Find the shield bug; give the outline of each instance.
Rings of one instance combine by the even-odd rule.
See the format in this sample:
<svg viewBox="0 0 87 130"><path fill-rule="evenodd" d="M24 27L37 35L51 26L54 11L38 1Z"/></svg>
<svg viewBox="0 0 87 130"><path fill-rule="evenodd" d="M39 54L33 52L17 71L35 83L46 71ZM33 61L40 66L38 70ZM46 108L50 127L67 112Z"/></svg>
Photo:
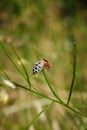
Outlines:
<svg viewBox="0 0 87 130"><path fill-rule="evenodd" d="M38 61L33 65L32 72L33 74L37 74L41 72L44 68L48 70L49 70L49 69L51 66L49 62L45 59L44 59L40 61Z"/></svg>

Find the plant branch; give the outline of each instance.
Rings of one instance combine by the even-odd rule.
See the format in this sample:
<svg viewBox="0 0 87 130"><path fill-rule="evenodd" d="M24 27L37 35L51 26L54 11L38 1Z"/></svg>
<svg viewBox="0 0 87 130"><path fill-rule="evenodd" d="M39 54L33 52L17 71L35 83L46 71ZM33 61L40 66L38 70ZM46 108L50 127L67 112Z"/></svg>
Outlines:
<svg viewBox="0 0 87 130"><path fill-rule="evenodd" d="M0 65L0 69L11 82L17 87L22 88L30 92L42 97L54 102L60 104L65 107L72 111L81 116L87 117L87 116L83 114L69 106L68 105L71 98L72 91L75 79L76 67L76 45L74 42L73 47L73 54L74 52L73 59L73 76L71 84L70 91L67 104L64 103L56 94L53 88L51 88L53 87L49 85L51 85L48 78L47 78L45 74L44 77L48 85L53 93L57 99L56 99L52 97L47 96L41 93L36 90L32 89L34 88L31 89L17 83L12 80L11 79L8 75L3 69ZM9 55L5 48L4 49L2 44L2 47L4 51L10 60L13 64L16 69L16 66L14 62L10 56ZM18 71L20 72L19 69Z"/></svg>
<svg viewBox="0 0 87 130"><path fill-rule="evenodd" d="M65 103L58 101L58 100L51 97L49 97L35 90L31 89L28 88L13 81L11 79L5 71L3 71L3 72L7 77L15 86L26 90L30 92L40 96L54 102L64 106L70 110L81 116L87 117L87 116L83 114L69 106L68 107Z"/></svg>
<svg viewBox="0 0 87 130"><path fill-rule="evenodd" d="M37 91L31 89L31 91L28 87L27 89L26 87L21 85L14 82L13 81L14 85L16 85L18 87L22 88L26 90L28 90L28 91L40 96L52 101L56 103L60 104L64 106L70 110L81 116L87 117L87 116L83 114L69 106L66 105L66 104L59 101L58 100L51 97L49 97Z"/></svg>

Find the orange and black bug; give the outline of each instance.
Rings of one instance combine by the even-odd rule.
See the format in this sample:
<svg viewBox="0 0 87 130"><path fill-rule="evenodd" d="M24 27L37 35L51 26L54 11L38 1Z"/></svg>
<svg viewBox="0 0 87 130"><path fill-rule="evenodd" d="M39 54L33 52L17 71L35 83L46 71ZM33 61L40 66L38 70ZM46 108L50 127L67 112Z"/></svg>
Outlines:
<svg viewBox="0 0 87 130"><path fill-rule="evenodd" d="M40 61L38 61L36 62L33 67L32 72L33 74L37 74L41 72L44 68L48 70L49 70L49 69L51 66L49 62L45 59L44 59Z"/></svg>

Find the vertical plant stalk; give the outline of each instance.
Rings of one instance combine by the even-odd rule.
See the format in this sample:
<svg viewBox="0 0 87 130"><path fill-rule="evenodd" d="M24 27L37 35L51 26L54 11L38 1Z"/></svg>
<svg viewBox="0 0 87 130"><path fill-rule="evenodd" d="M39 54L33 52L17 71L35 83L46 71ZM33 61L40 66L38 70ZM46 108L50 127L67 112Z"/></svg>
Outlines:
<svg viewBox="0 0 87 130"><path fill-rule="evenodd" d="M70 88L70 90L67 102L67 106L68 106L71 98L72 93L75 80L76 72L76 42L73 42L73 74L71 83Z"/></svg>

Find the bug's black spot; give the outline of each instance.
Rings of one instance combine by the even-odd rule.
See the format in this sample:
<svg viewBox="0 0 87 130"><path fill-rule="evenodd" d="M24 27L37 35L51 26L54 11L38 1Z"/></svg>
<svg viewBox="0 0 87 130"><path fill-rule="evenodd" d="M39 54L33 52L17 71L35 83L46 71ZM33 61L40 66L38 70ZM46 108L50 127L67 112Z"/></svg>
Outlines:
<svg viewBox="0 0 87 130"><path fill-rule="evenodd" d="M35 64L35 66L38 66L38 64Z"/></svg>
<svg viewBox="0 0 87 130"><path fill-rule="evenodd" d="M36 73L39 71L35 70L35 74Z"/></svg>
<svg viewBox="0 0 87 130"><path fill-rule="evenodd" d="M37 66L40 68L41 68L41 66Z"/></svg>
<svg viewBox="0 0 87 130"><path fill-rule="evenodd" d="M32 73L35 74L38 72L36 69L33 69Z"/></svg>
<svg viewBox="0 0 87 130"><path fill-rule="evenodd" d="M33 68L36 70L37 70L37 67Z"/></svg>

